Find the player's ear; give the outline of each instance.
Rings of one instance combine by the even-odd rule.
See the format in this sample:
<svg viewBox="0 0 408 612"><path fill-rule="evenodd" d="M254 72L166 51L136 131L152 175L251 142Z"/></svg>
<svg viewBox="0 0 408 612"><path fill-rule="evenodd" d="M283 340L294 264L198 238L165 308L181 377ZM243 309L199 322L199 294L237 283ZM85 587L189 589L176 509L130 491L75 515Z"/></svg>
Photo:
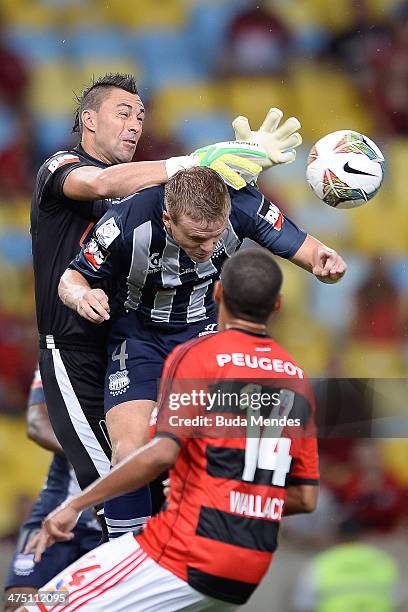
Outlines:
<svg viewBox="0 0 408 612"><path fill-rule="evenodd" d="M274 308L274 312L276 312L280 310L283 302L283 298L282 294L278 294L275 304Z"/></svg>
<svg viewBox="0 0 408 612"><path fill-rule="evenodd" d="M90 109L85 109L82 113L81 117L82 121L82 125L86 127L89 131L94 132L95 132L96 126L96 113L94 110Z"/></svg>
<svg viewBox="0 0 408 612"><path fill-rule="evenodd" d="M213 292L213 296L214 300L217 304L220 304L222 296L223 291L222 284L220 280L217 280L214 286Z"/></svg>
<svg viewBox="0 0 408 612"><path fill-rule="evenodd" d="M166 228L169 230L170 226L171 219L169 214L165 209L162 216L163 222Z"/></svg>

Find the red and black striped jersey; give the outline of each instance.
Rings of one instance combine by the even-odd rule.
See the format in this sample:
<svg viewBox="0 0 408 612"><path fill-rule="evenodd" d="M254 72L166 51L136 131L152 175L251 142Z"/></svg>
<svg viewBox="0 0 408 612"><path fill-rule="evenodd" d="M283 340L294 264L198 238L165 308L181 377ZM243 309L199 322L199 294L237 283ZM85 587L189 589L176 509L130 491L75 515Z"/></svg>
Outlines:
<svg viewBox="0 0 408 612"><path fill-rule="evenodd" d="M305 373L286 351L270 338L234 329L193 340L175 349L166 362L161 385L156 435L173 437L182 447L171 473L171 492L166 509L149 521L137 541L155 561L178 576L200 592L225 601L241 604L246 602L266 572L276 548L279 525L285 506L286 488L292 484L319 484L317 444L313 427L314 401ZM186 400L198 387L207 394L198 406ZM276 400L260 406L262 397ZM250 402L241 402L248 390Z"/></svg>

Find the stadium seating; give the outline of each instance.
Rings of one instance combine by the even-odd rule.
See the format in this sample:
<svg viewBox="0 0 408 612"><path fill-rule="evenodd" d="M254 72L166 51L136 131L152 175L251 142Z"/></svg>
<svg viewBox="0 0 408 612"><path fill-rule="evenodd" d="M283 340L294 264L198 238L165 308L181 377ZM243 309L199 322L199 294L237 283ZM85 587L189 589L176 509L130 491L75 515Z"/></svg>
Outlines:
<svg viewBox="0 0 408 612"><path fill-rule="evenodd" d="M225 35L229 24L235 15L246 5L246 1L238 0L214 0L210 2L199 1L194 3L190 11L190 16L188 25L189 29L193 34L193 46L201 61L210 70L217 71L217 68L223 57L225 42Z"/></svg>
<svg viewBox="0 0 408 612"><path fill-rule="evenodd" d="M139 90L143 89L143 70L140 64L137 63L130 53L126 56L100 59L96 56L84 59L81 65L76 66L75 74L72 82L74 91L80 93L91 84L93 79L110 72L113 73L129 73L134 75L137 80Z"/></svg>
<svg viewBox="0 0 408 612"><path fill-rule="evenodd" d="M171 86L164 88L153 97L151 108L151 120L155 130L160 134L166 136L176 132L180 124L189 116L196 116L202 114L216 114L222 108L223 94L223 90L222 85L215 82L202 81L202 82L185 85Z"/></svg>
<svg viewBox="0 0 408 612"><path fill-rule="evenodd" d="M16 27L7 30L6 39L7 44L22 58L25 63L34 67L39 64L47 63L51 61L55 62L62 61L66 53L66 49L65 45L66 41L64 31L56 28L30 27L17 25Z"/></svg>
<svg viewBox="0 0 408 612"><path fill-rule="evenodd" d="M390 263L390 273L393 280L406 298L408 295L408 259L406 255L404 257L396 258L392 259Z"/></svg>
<svg viewBox="0 0 408 612"><path fill-rule="evenodd" d="M404 377L406 373L405 365L402 351L400 347L391 345L388 343L369 342L369 341L362 342L350 341L343 350L341 356L344 372L346 376L366 378L387 378Z"/></svg>
<svg viewBox="0 0 408 612"><path fill-rule="evenodd" d="M36 143L36 154L39 164L56 151L65 149L73 142L74 138L71 132L73 122L71 114L60 117L49 117L42 115L35 118L34 123L34 131Z"/></svg>
<svg viewBox="0 0 408 612"><path fill-rule="evenodd" d="M311 296L310 307L315 317L333 333L341 334L344 329L347 329L351 322L354 310L354 304L353 297L357 289L366 277L368 266L366 261L357 254L343 253L344 258L348 265L348 270L345 276L340 283L329 287L323 283L313 280L311 283Z"/></svg>
<svg viewBox="0 0 408 612"><path fill-rule="evenodd" d="M274 325L272 320L271 331L272 335L276 340L284 345L286 350L299 362L310 377L321 376L326 368L333 350L329 332L319 321L303 310L301 306L296 310L287 312L283 303L281 314L279 316L279 322Z"/></svg>
<svg viewBox="0 0 408 612"><path fill-rule="evenodd" d="M48 117L63 117L67 115L71 115L75 106L75 96L72 88L72 84L74 79L74 67L71 63L53 62L49 61L48 63L34 65L31 73L32 77L28 93L28 104L31 111L35 116L45 115Z"/></svg>
<svg viewBox="0 0 408 612"><path fill-rule="evenodd" d="M13 143L17 129L17 117L11 108L5 105L0 102L0 151L4 149Z"/></svg>
<svg viewBox="0 0 408 612"><path fill-rule="evenodd" d="M406 169L408 166L408 149L406 139L400 138L396 138L387 142L387 147L384 151L386 161L387 177L390 179L387 186L391 191L390 197L387 202L387 207L390 210L401 219L406 219Z"/></svg>
<svg viewBox="0 0 408 612"><path fill-rule="evenodd" d="M190 33L182 30L174 30L170 29L162 30L155 29L150 31L136 32L131 41L134 56L144 67L144 86L148 88L149 96L163 88L171 86L176 87L196 82L207 76L204 64L195 52L191 43L192 37Z"/></svg>
<svg viewBox="0 0 408 612"><path fill-rule="evenodd" d="M302 118L304 139L313 142L328 133L337 130L341 127L347 127L358 130L364 133L372 133L372 123L364 105L349 80L333 66L320 66L306 61L295 65L291 73L291 78L293 102L296 106L296 114Z"/></svg>
<svg viewBox="0 0 408 612"><path fill-rule="evenodd" d="M25 423L19 419L0 416L0 460L2 467L2 472L8 476L0 479L0 497L1 501L0 516L0 534L11 532L19 526L14 522L20 518L15 514L18 497L24 495L34 498L43 484L43 480L50 461L50 453L42 449L34 443L27 443ZM24 452L18 452L18 449L24 449Z"/></svg>
<svg viewBox="0 0 408 612"><path fill-rule="evenodd" d="M380 440L382 456L386 466L391 472L397 481L403 486L408 487L408 441L395 438L394 439Z"/></svg>
<svg viewBox="0 0 408 612"><path fill-rule="evenodd" d="M11 231L8 229L7 233L0 232L0 258L5 262L19 266L31 263L31 244L29 235L25 232L19 231Z"/></svg>
<svg viewBox="0 0 408 612"><path fill-rule="evenodd" d="M96 60L101 62L105 59L114 59L126 57L128 50L128 38L119 28L108 28L92 27L88 26L74 29L71 35L71 42L73 55L72 59L75 59L82 64L87 62Z"/></svg>
<svg viewBox="0 0 408 612"><path fill-rule="evenodd" d="M45 28L55 23L55 13L43 2L33 2L30 0L2 0L1 7L2 21L7 24L7 30L16 26Z"/></svg>
<svg viewBox="0 0 408 612"><path fill-rule="evenodd" d="M179 28L184 25L188 6L181 0L149 0L121 0L118 2L111 2L107 4L101 0L98 0L103 6L106 17L108 23L118 25L125 29L138 30L140 32L157 28Z"/></svg>
<svg viewBox="0 0 408 612"><path fill-rule="evenodd" d="M279 261L285 280L284 288L282 290L283 296L282 313L294 313L298 312L305 313L309 310L310 302L310 298L311 282L314 281L302 272L304 271L285 260Z"/></svg>
<svg viewBox="0 0 408 612"><path fill-rule="evenodd" d="M179 124L174 132L177 139L186 151L191 151L199 147L209 143L226 141L233 139L233 131L231 125L231 117L224 113L201 113L197 114L193 112L187 113L183 120Z"/></svg>
<svg viewBox="0 0 408 612"><path fill-rule="evenodd" d="M266 112L271 106L275 106L285 109L287 116L295 114L294 102L291 88L279 78L263 77L233 77L224 80L224 106L231 114L234 117L238 115L244 115L248 117L252 125L256 127L260 126L265 116Z"/></svg>
<svg viewBox="0 0 408 612"><path fill-rule="evenodd" d="M393 214L392 210L388 211L388 203L391 202L388 186L384 184L384 187L378 195L375 200L364 207L355 211L349 211L351 223L351 228L350 236L352 243L356 250L366 255L372 255L379 251L386 252L391 256L399 256L406 252L408 225L407 220L402 214Z"/></svg>

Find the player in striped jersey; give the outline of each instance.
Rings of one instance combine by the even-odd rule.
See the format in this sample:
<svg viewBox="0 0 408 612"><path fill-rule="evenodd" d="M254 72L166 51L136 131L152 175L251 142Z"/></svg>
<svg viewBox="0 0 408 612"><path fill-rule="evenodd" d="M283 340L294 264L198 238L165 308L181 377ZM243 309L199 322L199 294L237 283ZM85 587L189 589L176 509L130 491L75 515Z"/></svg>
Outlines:
<svg viewBox="0 0 408 612"><path fill-rule="evenodd" d="M194 168L177 174L163 187L155 187L130 197L103 218L97 226L90 240L62 278L59 291L63 301L89 320L97 324L111 317L105 396L106 421L113 449L114 465L147 440L147 422L157 395L157 385L165 358L176 345L207 331L206 326L215 324L215 308L212 296L213 284L219 276L222 263L238 249L245 238L251 238L271 251L313 272L320 280L334 282L344 275L345 265L340 256L300 229L257 190L249 186L239 191L229 190L215 173L205 168ZM116 534L134 528L139 517L149 514L135 511L138 505L143 508L140 491L119 501L113 500L105 505L106 522ZM90 284L117 277L119 289L109 309L107 298L100 289L90 289Z"/></svg>
<svg viewBox="0 0 408 612"><path fill-rule="evenodd" d="M148 186L162 184L181 168L206 165L217 169L229 183L237 188L256 178L260 170L296 159L293 147L300 146L299 121L292 117L279 126L283 113L278 109L271 109L258 132L243 131L238 147L233 143L220 143L199 149L191 155L150 162L132 162L143 127L145 110L133 76L124 74L106 74L93 81L79 96L73 131L78 133L80 142L70 150L57 152L44 162L38 172L32 199L31 226L37 319L40 341L39 363L52 426L75 472L81 487L85 487L96 478L109 470L111 451L104 425L103 405L107 326L94 326L64 307L58 297L57 287L62 273L79 250L94 223L120 199ZM147 500L138 516L147 516L149 504ZM103 520L102 510L98 509L99 520Z"/></svg>
<svg viewBox="0 0 408 612"><path fill-rule="evenodd" d="M64 455L49 422L42 383L38 368L34 375L27 404L27 433L30 438L44 448L54 453L53 459L50 465L45 483L34 505L28 518L21 527L17 544L9 567L4 586L5 590L5 612L10 612L18 607L21 595L33 594L58 571L63 569L80 557L97 546L101 540L101 530L90 509L82 513L74 530L74 538L67 543L57 543L49 549L39 564L35 564L33 554L24 555L24 549L32 537L39 532L44 518L66 499L80 490L73 469Z"/></svg>
<svg viewBox="0 0 408 612"><path fill-rule="evenodd" d="M217 285L215 294L218 301L220 333L193 340L177 348L167 359L161 388L156 436L152 442L135 452L112 472L69 501L48 517L41 533L32 544L38 560L45 547L57 539L68 539L79 510L103 499L146 483L165 467L171 467L171 490L167 508L148 522L142 534L135 538L130 534L96 549L48 583L44 590L54 590L61 584L69 595L69 604L58 609L67 612L75 609L146 612L186 610L232 610L247 601L265 574L277 545L277 535L282 515L313 511L316 505L319 479L317 449L313 426L314 402L304 370L267 333L267 319L279 303L281 272L270 254L263 250L252 249L237 254L223 267L222 286ZM242 392L249 385L276 391L286 400L266 408L269 416L286 414L288 425L276 430L273 438L259 434L250 436L247 428L236 427L228 436L223 428L210 425L185 427L172 424L172 417L199 414L192 403L184 410L174 411L172 396L182 389L190 391L192 379L200 379L202 390L209 391L213 382L238 385ZM219 403L216 415L240 414L241 405L230 406L226 412ZM289 426L289 417L298 417L298 428ZM210 414L205 404L200 406L202 413ZM41 605L40 611L53 608Z"/></svg>

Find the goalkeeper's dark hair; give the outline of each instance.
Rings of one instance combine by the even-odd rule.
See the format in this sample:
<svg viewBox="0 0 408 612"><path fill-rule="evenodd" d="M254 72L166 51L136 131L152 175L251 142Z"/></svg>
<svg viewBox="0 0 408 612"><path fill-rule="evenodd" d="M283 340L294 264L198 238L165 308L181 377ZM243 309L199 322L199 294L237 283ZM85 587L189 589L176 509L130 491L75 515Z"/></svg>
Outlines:
<svg viewBox="0 0 408 612"><path fill-rule="evenodd" d="M281 269L270 252L263 248L245 248L237 253L230 259L226 261L222 269L221 278L223 290L223 300L226 307L233 317L256 323L266 323L273 311L280 291L283 279Z"/></svg>
<svg viewBox="0 0 408 612"><path fill-rule="evenodd" d="M75 115L72 131L77 132L82 136L82 122L81 118L83 110L88 109L99 111L101 105L106 96L110 93L113 88L117 88L122 89L132 94L139 94L134 76L129 74L113 73L108 73L94 80L91 85L83 91L80 96L76 96L78 105Z"/></svg>

